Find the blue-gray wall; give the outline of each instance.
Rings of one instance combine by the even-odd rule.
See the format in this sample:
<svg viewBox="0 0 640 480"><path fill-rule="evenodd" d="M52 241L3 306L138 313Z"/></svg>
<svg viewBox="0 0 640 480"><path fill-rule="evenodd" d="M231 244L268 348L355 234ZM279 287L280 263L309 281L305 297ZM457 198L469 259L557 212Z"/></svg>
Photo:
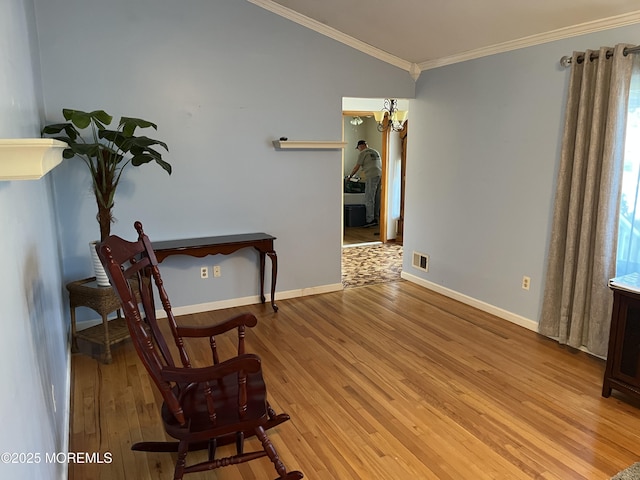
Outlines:
<svg viewBox="0 0 640 480"><path fill-rule="evenodd" d="M165 157L174 166L173 176L149 165L127 172L116 196L114 234L134 238L133 222L140 219L152 240L263 231L275 235L279 264L277 291L283 296L326 288L341 288L342 156L340 151L275 151L271 142L284 135L292 140L342 140L342 96L413 97L415 85L409 74L282 18L248 2L233 0L147 0L127 1L77 0L36 0L40 41L46 118L50 121L60 120L63 106L85 110L104 109L112 114L141 117L158 123L157 137L166 141L171 150ZM163 274L175 307L256 296L258 291L257 253L247 250L232 256L201 259L173 256L163 263ZM91 275L87 243L97 237L96 209L83 163L72 159L53 172L59 211L65 281ZM222 265L222 277L200 280L200 266Z"/></svg>
<svg viewBox="0 0 640 480"><path fill-rule="evenodd" d="M104 109L113 114L138 116L155 121L172 151L166 156L176 170L170 178L160 168L145 167L127 172L116 202L114 233L132 238L132 222L140 218L153 239L265 230L275 235L280 263L278 291L304 294L340 283L342 154L335 151L276 152L270 141L283 135L300 140L337 140L341 137L341 97L414 97L411 108L405 225L405 271L415 279L433 284L535 322L539 312L568 70L557 67L558 58L574 50L640 40L640 27L633 26L561 41L424 72L416 84L403 72L240 0L135 0L35 0L35 15L31 0L5 0L0 6L0 137L36 137L43 120L59 120L61 108ZM3 316L0 379L6 387L0 403L3 428L0 451L55 452L65 448L68 410L68 314L64 283L91 274L87 243L98 235L94 204L85 170L77 160L69 160L39 181L0 183L0 302ZM169 290L176 306L189 306L256 295L255 254L248 252L205 261L223 266L222 279L199 280L200 260L174 257L164 263ZM62 478L65 467L52 464L0 466L0 478ZM413 249L431 255L430 272L424 274L408 265ZM520 290L521 275L532 277L531 292Z"/></svg>
<svg viewBox="0 0 640 480"><path fill-rule="evenodd" d="M416 100L412 100L406 187L405 252L417 251L431 256L428 274L411 267L411 255L404 256L404 272L462 297L499 310L534 329L538 321L541 307L546 259L562 133L566 92L570 70L559 66L559 59L576 51L617 43L640 43L640 24L573 38L492 56L423 72L416 85ZM523 275L531 277L530 291L522 290L521 285Z"/></svg>
<svg viewBox="0 0 640 480"><path fill-rule="evenodd" d="M0 181L0 315L1 321L0 350L0 383L2 387L0 398L0 452L37 453L41 456L39 460L34 456L30 465L18 457L11 457L18 463L0 463L0 478L63 478L67 465L45 462L45 453L65 452L68 438L67 423L69 404L67 321L63 313L63 288L60 270L61 266L55 226L55 214L50 175L35 181ZM0 4L0 138L39 137L40 123L41 98L33 5L29 0L3 0Z"/></svg>

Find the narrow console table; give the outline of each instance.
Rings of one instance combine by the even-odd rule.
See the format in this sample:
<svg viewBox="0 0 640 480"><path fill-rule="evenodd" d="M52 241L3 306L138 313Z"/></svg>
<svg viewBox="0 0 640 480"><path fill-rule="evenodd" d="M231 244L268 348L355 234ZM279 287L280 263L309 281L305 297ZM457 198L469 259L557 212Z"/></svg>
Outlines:
<svg viewBox="0 0 640 480"><path fill-rule="evenodd" d="M277 238L265 233L248 233L246 234L238 234L208 237L183 239L153 242L152 243L158 262L162 262L167 257L173 255L187 255L197 257L219 254L227 255L235 252L243 248L254 247L259 253L260 281L260 301L265 304L264 287L265 263L265 256L269 256L272 265L271 288L271 305L274 311L279 311L275 301L275 291L277 275L277 256L272 242Z"/></svg>

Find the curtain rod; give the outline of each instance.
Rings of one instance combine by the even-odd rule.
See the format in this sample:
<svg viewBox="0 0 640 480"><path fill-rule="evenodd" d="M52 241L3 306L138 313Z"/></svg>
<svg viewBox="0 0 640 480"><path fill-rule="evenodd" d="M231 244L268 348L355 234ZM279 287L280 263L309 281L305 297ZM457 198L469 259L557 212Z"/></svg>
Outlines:
<svg viewBox="0 0 640 480"><path fill-rule="evenodd" d="M625 56L629 54L636 53L640 53L640 45L635 47L626 47L623 49L623 53ZM563 56L560 60L560 65L564 67L569 67L572 62L572 56ZM592 53L590 56L590 60L598 59L598 53ZM577 57L579 63L584 60L584 56L582 55ZM607 51L607 58L609 58L613 55L613 51Z"/></svg>

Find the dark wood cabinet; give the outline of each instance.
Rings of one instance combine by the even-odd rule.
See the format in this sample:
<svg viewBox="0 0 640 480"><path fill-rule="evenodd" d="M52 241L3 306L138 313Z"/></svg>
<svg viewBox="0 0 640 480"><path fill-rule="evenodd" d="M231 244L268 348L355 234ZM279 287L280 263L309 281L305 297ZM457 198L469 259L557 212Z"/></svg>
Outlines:
<svg viewBox="0 0 640 480"><path fill-rule="evenodd" d="M607 359L602 392L603 397L609 397L613 389L633 396L640 399L640 287L636 273L628 276L613 279L610 283L614 298Z"/></svg>

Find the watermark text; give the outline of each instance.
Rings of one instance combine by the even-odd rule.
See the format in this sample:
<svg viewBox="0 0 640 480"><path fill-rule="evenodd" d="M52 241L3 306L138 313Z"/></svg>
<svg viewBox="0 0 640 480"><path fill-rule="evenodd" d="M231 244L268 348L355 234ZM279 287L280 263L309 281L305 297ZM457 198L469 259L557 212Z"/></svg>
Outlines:
<svg viewBox="0 0 640 480"><path fill-rule="evenodd" d="M43 453L37 452L5 452L0 454L0 463L5 464L38 464L42 463L69 464L110 464L113 460L113 456L111 452L47 452Z"/></svg>

